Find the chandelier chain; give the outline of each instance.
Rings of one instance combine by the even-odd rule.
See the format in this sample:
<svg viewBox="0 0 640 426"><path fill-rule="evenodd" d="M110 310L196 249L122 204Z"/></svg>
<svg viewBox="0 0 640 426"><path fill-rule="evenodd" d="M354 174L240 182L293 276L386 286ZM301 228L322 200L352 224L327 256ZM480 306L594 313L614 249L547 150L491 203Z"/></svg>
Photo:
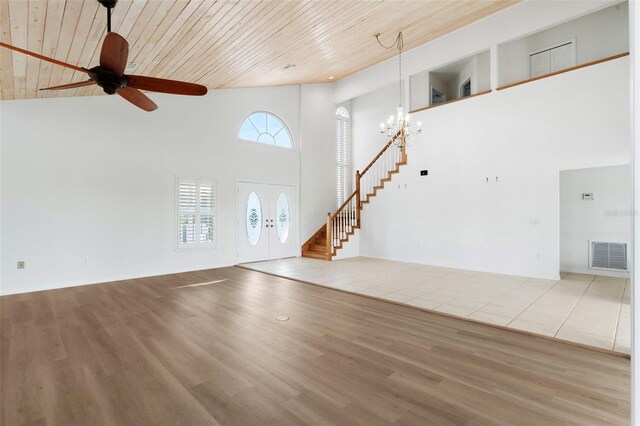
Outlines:
<svg viewBox="0 0 640 426"><path fill-rule="evenodd" d="M399 105L402 105L402 54L404 46L403 34L401 30L392 44L387 46L380 41L380 33L375 34L376 39L380 46L387 49L397 48L399 56Z"/></svg>

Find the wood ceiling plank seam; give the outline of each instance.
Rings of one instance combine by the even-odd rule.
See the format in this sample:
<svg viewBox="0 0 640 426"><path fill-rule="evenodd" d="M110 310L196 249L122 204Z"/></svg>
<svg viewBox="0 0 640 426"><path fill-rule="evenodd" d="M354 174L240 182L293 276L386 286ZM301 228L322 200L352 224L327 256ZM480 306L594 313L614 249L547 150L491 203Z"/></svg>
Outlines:
<svg viewBox="0 0 640 426"><path fill-rule="evenodd" d="M183 5L180 3L176 3L174 8L171 9L147 40L144 46L135 54L134 58L136 62L144 65L145 60L149 53L155 50L159 43L163 38L166 33L172 29L175 24L187 7L179 8L178 5ZM195 1L191 1L186 5L191 5L196 4ZM190 7L189 11L193 11Z"/></svg>
<svg viewBox="0 0 640 426"><path fill-rule="evenodd" d="M188 31L188 28L183 29L192 18L195 21L201 17L207 9L201 6L205 5L204 0L192 0L180 13L178 17L171 22L169 28L161 32L161 37L154 44L152 48L145 53L144 49L139 53L135 60L143 65L136 70L136 74L142 75L146 75L146 69L171 41L174 37L178 37Z"/></svg>
<svg viewBox="0 0 640 426"><path fill-rule="evenodd" d="M0 51L0 63L2 67L2 70L0 74L0 86L2 86L2 99L12 100L16 99L14 89L15 82L13 74L13 51L3 48ZM5 1L0 1L0 40L4 43L11 44L11 28L9 12L9 4Z"/></svg>
<svg viewBox="0 0 640 426"><path fill-rule="evenodd" d="M210 24L213 25L212 20L219 10L223 2L213 1L205 15L192 26L189 30L178 42L167 55L160 60L150 72L151 76L160 75L169 75L162 72L169 62L173 61L177 55L182 55L189 45L198 42L194 42L195 37L203 31L205 31L205 27Z"/></svg>
<svg viewBox="0 0 640 426"><path fill-rule="evenodd" d="M103 7L103 21L99 19L100 9L98 12L98 18L95 22L99 24L91 31L93 43L85 44L79 63L87 68L91 68L99 64L99 57L104 39L107 33L106 11ZM132 5L132 0L119 0L117 7L113 10L112 19L112 29L118 32L119 25L127 14ZM87 86L76 89L64 91L69 96L81 96L85 94L85 89L91 87L93 90L94 86ZM80 81L86 79L86 75L79 73L74 73L74 77Z"/></svg>
<svg viewBox="0 0 640 426"><path fill-rule="evenodd" d="M84 3L77 27L73 37L71 47L68 54L66 63L67 62L74 65L80 66L84 65L78 63L90 31L97 17L99 10L102 6L96 1L94 2L90 1ZM65 68L63 71L61 79L61 84L66 84L70 82L75 71ZM56 96L64 96L63 91L56 91Z"/></svg>
<svg viewBox="0 0 640 426"><path fill-rule="evenodd" d="M226 47L225 51L232 51L231 55L224 58L225 62L234 62L237 55L241 54L242 49L234 49L238 43L247 46L253 46L263 40L265 32L264 27L275 26L271 31L277 31L276 29L283 21L288 22L291 20L291 16L295 16L297 13L301 13L299 8L302 4L291 2L292 3L281 2L282 8L288 8L285 13L279 15L276 21L272 22L269 18L269 16L256 23L256 24L261 26L253 31L244 31L244 37L233 37L231 45ZM220 62L217 63L219 64L213 63L208 68L204 70L203 75L214 74L212 67L221 66ZM276 12L283 9L274 9L274 12ZM214 51L209 55L215 55Z"/></svg>
<svg viewBox="0 0 640 426"><path fill-rule="evenodd" d="M146 65L144 71L145 75L158 76L164 76L157 71L158 66L174 59L176 55L183 51L185 46L188 44L190 39L196 35L215 14L216 10L215 6L218 2L205 1L199 6L204 10L198 19L189 19L167 44L163 49L162 54L158 54L153 60Z"/></svg>
<svg viewBox="0 0 640 426"><path fill-rule="evenodd" d="M341 39L335 36L342 30L336 29L340 31L334 31L334 27L326 27L323 31L318 33L313 38L317 48L318 49L312 50L307 49L308 53L304 56L300 56L296 63L296 72L299 68L304 75L306 67L311 67L314 71L318 63L316 50L332 50L338 52L346 52L341 55L349 57L356 54L362 50L361 46L354 47L354 52L350 52L339 47L340 45L334 41ZM319 78L314 76L314 82L326 82L329 75L336 75L335 69L327 69L326 76ZM376 10L372 10L369 15L376 15L380 12ZM267 71L270 73L278 69L278 65ZM375 42L375 38L371 35L371 39ZM354 13L361 14L359 10ZM376 27L374 24L370 27ZM382 4L379 1L378 5Z"/></svg>
<svg viewBox="0 0 640 426"><path fill-rule="evenodd" d="M130 26L130 30L126 34L122 31L121 35L126 37L129 44L135 43L145 30L156 14L156 13L164 3L160 1L150 1L144 0L145 2L144 7L135 20L136 21L131 23L127 22L125 24ZM124 21L132 20L133 16L126 16Z"/></svg>
<svg viewBox="0 0 640 426"><path fill-rule="evenodd" d="M11 29L12 45L26 48L27 42L28 3L23 1L15 1L9 1L9 13ZM27 62L27 56L21 54L13 53L14 92L17 99L25 99Z"/></svg>
<svg viewBox="0 0 640 426"><path fill-rule="evenodd" d="M264 33L264 27L271 24L270 19L273 14L277 14L287 7L287 3L280 2L280 8L271 8L271 4L266 4L261 10L256 12L261 14L260 19L251 19L251 16L246 16L247 20L251 23L251 27L244 27L240 25L236 26L235 31L231 30L226 34L224 39L220 38L215 44L211 46L206 54L202 59L199 64L193 65L199 69L205 68L201 72L206 76L210 71L211 67L207 68L203 63L207 61L209 57L219 57L225 52L230 52L233 57L240 50L235 48L240 44L248 45L246 38L252 36L260 38ZM281 19L286 19L289 13L281 14ZM266 9L272 9L264 15L261 13ZM229 56L224 60L232 60ZM287 12L293 12L293 9Z"/></svg>
<svg viewBox="0 0 640 426"><path fill-rule="evenodd" d="M212 36L212 31L218 27L218 23L237 6L240 2L238 1L234 3L228 2L216 2L220 7L216 8L216 13L214 14L215 20L212 17L211 21L206 23L202 28L187 44L182 50L176 61L172 62L167 62L164 67L156 72L160 75L173 75L174 71L190 60L201 49L208 44L209 40Z"/></svg>
<svg viewBox="0 0 640 426"><path fill-rule="evenodd" d="M326 15L331 13L333 6L336 2L322 2L323 9L314 11L315 15L311 23L304 22L302 19L309 9L304 10L291 21L296 23L290 26L288 24L276 30L266 38L261 40L259 45L255 48L261 52L257 54L252 50L247 50L242 56L231 63L233 65L249 63L244 59L249 57L257 59L254 63L261 63L262 58L272 56L274 48L281 51L281 47L270 48L267 46L282 46L292 39L300 39L302 34L306 31L306 26L323 19ZM224 83L225 79L214 72L210 74L218 81L215 87L224 87ZM233 69L228 78L233 78L240 70L238 69ZM296 33L291 34L284 29L290 29ZM227 69L229 64L224 64ZM316 5L319 3L310 3Z"/></svg>
<svg viewBox="0 0 640 426"><path fill-rule="evenodd" d="M133 27L136 23L143 11L147 3L147 0L133 0L126 14L120 22L118 26L118 34L119 34L128 39L129 34Z"/></svg>
<svg viewBox="0 0 640 426"><path fill-rule="evenodd" d="M47 6L47 12L44 25L44 30L42 52L43 56L54 57L63 18L66 2L62 1L56 2L49 2ZM51 71L54 65L46 61L41 61L40 66L38 82L38 89L48 87ZM47 91L38 91L38 98L50 97L52 95Z"/></svg>
<svg viewBox="0 0 640 426"><path fill-rule="evenodd" d="M45 20L46 16L47 2L39 0L29 0L28 17L28 31L27 50L41 54L42 50ZM32 99L37 97L40 66L43 61L32 57L27 57L27 76L25 90L25 98Z"/></svg>
<svg viewBox="0 0 640 426"><path fill-rule="evenodd" d="M219 31L211 31L217 27L218 23L222 21L234 8L240 4L240 1L233 3L228 2L224 2L216 15L218 17L216 21L212 21L204 26L199 38L195 38L189 42L185 49L186 50L175 63L167 65L171 67L166 71L162 70L164 75L172 75L176 69L180 68L183 64L187 62L202 49L207 46L210 39L214 37Z"/></svg>
<svg viewBox="0 0 640 426"><path fill-rule="evenodd" d="M162 49L154 55L154 57L149 61L145 61L142 68L139 67L135 70L136 74L160 77L158 74L153 73L153 69L165 58L171 55L171 53L175 53L175 48L183 39L187 34L191 34L194 27L201 23L204 25L204 20L207 15L207 12L215 5L210 1L206 0L201 2L198 8L180 27L166 42L162 41L163 45Z"/></svg>
<svg viewBox="0 0 640 426"><path fill-rule="evenodd" d="M216 31L216 34L221 34L221 36L215 39L214 46L220 40L228 36L228 33L233 26L245 15L260 4L262 2L240 2L237 4L242 4L242 7L232 16L224 22L223 26ZM189 61L189 69L197 69L203 57L203 53L199 53L195 60ZM197 81L197 77L196 79L190 79L190 81L195 82ZM208 48L208 46L203 46L203 48Z"/></svg>
<svg viewBox="0 0 640 426"><path fill-rule="evenodd" d="M130 40L129 43L130 48L129 53L129 57L130 61L135 61L136 56L147 44L158 28L169 14L171 14L177 4L170 0L164 0L149 21L144 29L136 40Z"/></svg>
<svg viewBox="0 0 640 426"><path fill-rule="evenodd" d="M244 16L234 27L225 34L226 39L230 39L233 40L232 45L226 47L226 51L232 50L238 40L236 38L238 33L242 33L246 36L257 30L254 29L256 25L260 25L261 20L252 18L257 14L262 14L263 11L269 7L269 3L263 3L263 6L260 10L257 6ZM248 22L250 26L246 27L241 24L244 22ZM180 71L179 69L176 77L180 77L179 73ZM285 4L281 3L281 7L285 7ZM224 42L219 39L218 41ZM280 8L275 10L281 10ZM196 67L199 65L193 65Z"/></svg>
<svg viewBox="0 0 640 426"><path fill-rule="evenodd" d="M282 56L288 54L290 50L296 58L296 66L299 53L305 51L315 53L317 49L309 49L308 46L315 43L313 35L309 35L319 24L325 21L329 22L324 31L332 32L336 26L340 26L344 22L350 20L353 16L357 16L363 12L354 6L350 10L338 11L334 8L330 8L331 16L318 15L317 20L310 23L310 28L303 26L300 32L291 37L296 40L296 45L289 45L288 51L263 49L259 58L264 67L271 65L270 69L263 74L272 80L274 73L282 75L290 74L289 80L293 75L297 75L298 67L292 72L282 70L282 64L289 61L283 61ZM236 69L235 80L239 79L241 73L247 74L250 73L256 74L254 70L246 67L243 69ZM277 38L271 41L271 45L277 45L283 43ZM263 79L260 85L264 85L267 82ZM340 16L337 18L332 18L336 13ZM224 82L225 87L231 84L228 82ZM253 77L246 79L254 81ZM263 56L267 60L262 60ZM286 80L286 84L291 83ZM244 60L240 62L246 63ZM285 84L285 81L280 82Z"/></svg>
<svg viewBox="0 0 640 426"><path fill-rule="evenodd" d="M309 45L313 43L308 36L309 28L314 28L325 20L334 21L329 24L332 29L334 25L337 26L350 16L357 15L359 12L352 7L350 11L343 11L338 19L326 19L328 15L332 16L337 13L333 5L340 2L335 2L325 9L320 11L315 11L315 15L312 21L308 22L303 19L299 20L293 25L291 29L287 28L287 30L281 29L269 40L269 47L261 48L259 54L252 57L251 61L257 61L261 64L261 68L266 67L270 64L278 64L265 72L264 77L275 71L282 74L281 68L287 63L294 63L292 59L283 58L283 56L288 55L295 58L298 52L309 51ZM239 62L243 68L236 68L230 80L226 80L221 83L219 87L230 87L230 82L237 81L248 73L255 73L248 61L243 59L248 57L245 55ZM286 51L277 47L288 43ZM295 70L292 70L289 74L295 74ZM294 40L292 45L289 40ZM262 82L257 85L264 85ZM297 32L290 34L293 31Z"/></svg>
<svg viewBox="0 0 640 426"><path fill-rule="evenodd" d="M78 1L66 1L65 8L61 28L56 46L56 50L54 58L64 62L67 62L68 55L79 19L83 5L83 3ZM48 86L53 86L60 85L63 72L63 68L58 66L52 66ZM53 91L50 96L55 97L55 93Z"/></svg>

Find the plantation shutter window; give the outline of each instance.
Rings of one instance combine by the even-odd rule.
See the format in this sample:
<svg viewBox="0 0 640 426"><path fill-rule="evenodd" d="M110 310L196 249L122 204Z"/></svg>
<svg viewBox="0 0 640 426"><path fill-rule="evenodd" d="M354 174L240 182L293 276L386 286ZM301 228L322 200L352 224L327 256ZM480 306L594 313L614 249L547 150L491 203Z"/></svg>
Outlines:
<svg viewBox="0 0 640 426"><path fill-rule="evenodd" d="M178 248L196 248L216 245L216 224L215 220L216 198L216 188L215 181L191 178L179 178L177 184L177 211L178 225L177 234Z"/></svg>
<svg viewBox="0 0 640 426"><path fill-rule="evenodd" d="M352 192L351 152L350 129L349 113L343 106L336 109L336 155L337 165L336 169L337 197L337 205L340 206Z"/></svg>

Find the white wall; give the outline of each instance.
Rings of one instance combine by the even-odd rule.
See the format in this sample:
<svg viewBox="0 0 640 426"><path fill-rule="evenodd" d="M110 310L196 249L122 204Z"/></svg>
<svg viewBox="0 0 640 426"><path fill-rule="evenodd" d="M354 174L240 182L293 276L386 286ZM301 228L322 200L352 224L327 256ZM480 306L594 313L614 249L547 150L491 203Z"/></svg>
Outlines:
<svg viewBox="0 0 640 426"><path fill-rule="evenodd" d="M332 126L326 120L334 108L328 88L318 86L305 88L289 87L213 91L203 98L151 95L160 106L154 113L142 113L117 97L63 98L2 102L1 193L2 294L229 265L235 262L236 184L237 180L302 185L302 200L317 196L316 205L327 204L330 189L320 188L323 182L330 184L335 178L322 155L325 137L309 124L313 115L319 118L318 126ZM215 250L175 251L175 175L205 177L217 180L217 222L218 244ZM292 133L296 149L289 150L237 140L237 132L243 119L256 110L270 111L282 118ZM314 161L301 181L300 172L301 154L303 163ZM26 261L26 270L16 270L17 260ZM302 104L305 130L300 130ZM316 178L316 184L309 184L310 174Z"/></svg>
<svg viewBox="0 0 640 426"><path fill-rule="evenodd" d="M333 105L333 84L302 85L301 100L301 129L304 136L302 142L301 179L301 210L302 228L300 241L301 245L312 236L326 221L328 211L334 212L336 201L336 156L335 109Z"/></svg>
<svg viewBox="0 0 640 426"><path fill-rule="evenodd" d="M409 163L363 212L363 226L360 232L360 255L467 269L557 279L559 270L559 170L629 164L629 83L628 58L623 58L513 88L413 114L412 121L422 121L425 131L418 143L408 150ZM369 158L376 135L376 124L392 110L386 89L353 100L356 162ZM429 169L428 177L418 176L421 169Z"/></svg>
<svg viewBox="0 0 640 426"><path fill-rule="evenodd" d="M616 242L626 243L630 248L631 238L631 189L630 166L625 165L560 171L560 271L628 277L628 272L593 270L589 268L589 241ZM594 200L582 200L582 193L594 193Z"/></svg>
<svg viewBox="0 0 640 426"><path fill-rule="evenodd" d="M352 118L353 153L353 170L363 170L388 141L387 137L379 132L381 122L385 123L389 116L396 115L398 87L394 85L378 91L353 99L351 104L352 108L351 114Z"/></svg>
<svg viewBox="0 0 640 426"><path fill-rule="evenodd" d="M485 91L491 89L491 85L490 58L490 51L481 52L477 57L476 85L474 93Z"/></svg>
<svg viewBox="0 0 640 426"><path fill-rule="evenodd" d="M529 67L529 55L533 52L573 39L576 43L576 65L582 64L628 51L629 47L628 22L628 3L624 2L616 5L545 30L521 39L501 45L499 49L499 67L500 85L504 85L530 78Z"/></svg>

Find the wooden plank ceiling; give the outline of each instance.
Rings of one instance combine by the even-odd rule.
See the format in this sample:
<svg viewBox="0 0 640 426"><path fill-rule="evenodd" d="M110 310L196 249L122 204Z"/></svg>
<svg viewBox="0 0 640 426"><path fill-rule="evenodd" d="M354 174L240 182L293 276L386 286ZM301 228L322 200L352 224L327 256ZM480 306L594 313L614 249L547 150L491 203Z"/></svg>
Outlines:
<svg viewBox="0 0 640 426"><path fill-rule="evenodd" d="M334 81L394 56L395 50L385 50L376 43L373 33L380 32L383 42L390 44L399 30L403 30L406 50L422 44L510 6L521 0L320 0L316 1L252 0L120 0L112 15L113 30L124 36L130 44L129 62L138 65L131 73L196 82L211 88L251 87ZM97 65L101 46L106 30L106 10L95 0L0 0L0 41L86 68ZM39 92L38 88L81 81L86 75L0 48L0 100L58 96L80 96L101 94L99 87L52 92ZM289 64L296 64L294 68L284 69Z"/></svg>

